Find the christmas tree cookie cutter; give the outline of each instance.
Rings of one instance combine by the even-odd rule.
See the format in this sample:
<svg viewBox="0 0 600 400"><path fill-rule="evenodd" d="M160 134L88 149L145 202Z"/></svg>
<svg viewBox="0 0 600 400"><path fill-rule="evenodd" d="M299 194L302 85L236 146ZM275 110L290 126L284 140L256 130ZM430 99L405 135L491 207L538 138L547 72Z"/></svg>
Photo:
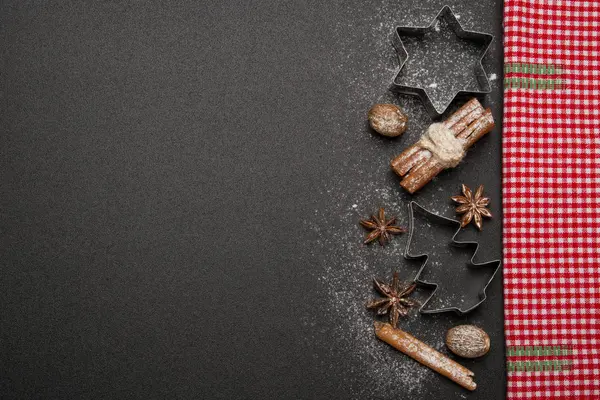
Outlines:
<svg viewBox="0 0 600 400"><path fill-rule="evenodd" d="M429 26L423 27L416 27L404 26L395 28L392 38L392 43L397 53L399 60L399 68L392 82L392 91L398 92L404 94L415 95L419 97L430 115L434 118L440 117L453 102L457 97L466 96L475 96L482 97L491 92L491 86L484 68L483 67L483 60L494 38L491 34L463 29L457 18L449 6L445 5L438 13ZM475 64L474 71L479 90L471 90L464 88L455 92L450 102L441 106L434 104L425 87L405 85L397 83L398 78L402 75L403 70L409 58L409 54L406 49L401 38L403 36L423 37L428 33L435 29L436 25L440 20L444 20L457 37L466 40L482 44L483 49L478 56L478 60Z"/></svg>
<svg viewBox="0 0 600 400"><path fill-rule="evenodd" d="M454 312L460 315L464 315L474 310L487 299L486 290L489 285L493 280L499 269L502 261L498 259L482 263L476 263L474 259L479 248L479 242L467 241L463 242L454 240L461 230L461 223L456 220L441 216L432 212L412 200L408 206L409 212L409 232L404 257L411 260L422 260L422 263L414 279L415 283L421 286L433 288L432 292L425 302L419 307L419 312L423 314L435 314L449 312ZM410 253L410 248L415 235L415 213L421 213L427 220L437 223L456 228L449 244L456 247L469 247L473 248L473 252L468 264L468 268L492 268L491 275L478 294L479 301L467 308L463 308L454 306L432 309L426 309L427 305L434 297L439 288L439 284L426 281L421 278L426 267L429 258L429 254L419 254L415 255Z"/></svg>

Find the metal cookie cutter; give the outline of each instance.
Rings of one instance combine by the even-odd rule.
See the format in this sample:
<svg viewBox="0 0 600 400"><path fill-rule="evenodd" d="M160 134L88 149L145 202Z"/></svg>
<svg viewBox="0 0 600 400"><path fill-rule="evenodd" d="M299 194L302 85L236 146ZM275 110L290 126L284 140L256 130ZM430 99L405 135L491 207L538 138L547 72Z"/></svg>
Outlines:
<svg viewBox="0 0 600 400"><path fill-rule="evenodd" d="M414 201L409 204L409 234L405 251L404 257L408 259L422 259L422 264L417 273L414 280L417 284L433 288L433 292L421 306L419 312L426 314L433 314L453 311L460 315L467 314L475 309L487 299L486 290L498 271L501 264L501 260L495 260L483 263L475 263L474 258L479 248L479 242L460 242L455 240L455 238L461 230L461 222L438 215L426 209ZM452 245L458 247L473 247L474 249L468 265L469 268L493 268L493 272L489 279L481 290L478 295L479 299L477 303L466 309L462 309L458 307L449 307L430 310L424 310L429 302L435 295L438 289L438 284L421 280L420 277L426 266L429 256L425 254L414 255L410 254L410 248L415 229L414 212L419 212L432 221L451 226L456 226L456 230L451 240Z"/></svg>
<svg viewBox="0 0 600 400"><path fill-rule="evenodd" d="M433 20L429 26L425 27L397 27L394 32L392 42L398 55L400 67L392 83L392 90L401 93L419 96L430 115L434 118L441 116L457 96L482 96L491 92L491 87L482 63L483 58L487 52L495 36L485 33L464 30L449 6L445 5ZM409 55L404 46L402 41L401 36L414 36L421 37L435 29L436 22L442 19L447 22L449 26L457 37L471 41L483 44L483 49L478 57L478 61L474 68L474 73L480 90L475 91L464 89L456 92L448 104L436 107L427 93L426 89L422 87L404 85L396 83L402 72L404 66L409 58Z"/></svg>

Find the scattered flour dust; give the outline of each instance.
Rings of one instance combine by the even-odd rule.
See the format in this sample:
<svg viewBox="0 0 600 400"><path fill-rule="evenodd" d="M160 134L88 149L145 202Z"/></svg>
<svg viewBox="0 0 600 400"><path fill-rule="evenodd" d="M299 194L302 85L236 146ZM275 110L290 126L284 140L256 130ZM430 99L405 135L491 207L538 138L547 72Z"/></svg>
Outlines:
<svg viewBox="0 0 600 400"><path fill-rule="evenodd" d="M333 334L343 345L343 349L331 349L336 352L343 352L348 364L360 370L366 377L370 386L362 387L352 387L352 398L360 399L377 397L386 393L395 397L412 394L417 396L435 377L435 373L392 348L377 339L373 329L374 313L365 308L366 301L377 296L373 289L372 278L377 277L386 280L390 278L392 270L397 270L404 279L416 272L402 263L406 234L395 238L383 248L377 244L365 245L361 242L367 232L358 224L359 220L375 213L379 206L383 206L388 216L398 217L397 225L408 227L408 218L406 204L400 200L397 187L364 182L355 188L348 186L344 192L337 184L325 190L337 199L331 205L331 209L315 211L322 224L306 222L315 233L316 241L314 248L317 257L324 258L324 269L318 279L329 299L326 312L332 318ZM403 323L403 328L432 345L442 345L443 339L436 343L427 337L426 329L419 320L418 314L415 310Z"/></svg>
<svg viewBox="0 0 600 400"><path fill-rule="evenodd" d="M495 81L497 78L497 74L493 73L489 75L489 80L491 81Z"/></svg>
<svg viewBox="0 0 600 400"><path fill-rule="evenodd" d="M373 333L374 314L365 308L365 302L376 295L371 282L374 277L389 279L392 271L397 270L404 279L415 272L406 265L403 256L407 235L402 235L383 248L376 244L369 246L361 244L366 232L357 222L376 212L379 207L384 207L387 215L398 217L397 225L408 227L407 203L394 176L390 176L389 161L408 143L414 143L431 121L420 101L412 96L394 96L388 89L398 72L398 57L390 41L390 35L397 26L427 26L439 10L432 5L427 12L415 10L409 15L399 2L384 0L373 13L373 3L353 4L339 1L334 4L339 13L333 29L339 51L330 55L331 78L337 81L339 89L331 94L331 102L324 112L330 124L323 129L333 138L326 143L337 158L346 160L339 170L330 174L320 189L329 200L328 204L320 206L304 225L314 233L313 256L320 265L315 270L320 290L328 299L319 311L332 318L326 333L337 338L329 356L344 359L345 367L365 378L356 383L350 378L344 381L344 396L355 399L380 398L417 398L427 392L439 378L437 374L378 340ZM376 102L398 103L411 117L409 130L394 143L372 134L365 129L366 111ZM443 352L444 325L420 318L415 311L402 321L403 329ZM464 12L465 29L481 30L484 26L472 26L478 12ZM445 77L435 77L435 81L427 83L432 91L442 90L446 85ZM439 204L433 211L441 215L449 210ZM438 22L433 29L439 33L443 28ZM428 71L415 70L415 74L427 74Z"/></svg>

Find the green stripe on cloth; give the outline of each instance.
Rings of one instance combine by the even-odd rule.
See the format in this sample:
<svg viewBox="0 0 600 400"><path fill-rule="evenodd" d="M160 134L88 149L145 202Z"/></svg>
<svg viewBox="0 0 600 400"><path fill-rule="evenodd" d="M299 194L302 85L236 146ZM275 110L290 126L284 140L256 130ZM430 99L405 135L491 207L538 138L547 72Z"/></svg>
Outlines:
<svg viewBox="0 0 600 400"><path fill-rule="evenodd" d="M504 85L504 89L522 89L545 90L559 90L564 88L564 81L560 76L563 72L562 66L551 64L527 63L505 63L504 68L504 76L505 74ZM511 76L511 74L528 75L526 76Z"/></svg>
<svg viewBox="0 0 600 400"><path fill-rule="evenodd" d="M523 63L505 63L504 68L505 75L512 73L518 73L536 75L553 75L562 74L562 70L561 66L550 64Z"/></svg>
<svg viewBox="0 0 600 400"><path fill-rule="evenodd" d="M515 77L506 77L504 80L504 85L505 89L523 89L546 90L559 90L564 88L564 82L560 79L545 79L537 78Z"/></svg>
<svg viewBox="0 0 600 400"><path fill-rule="evenodd" d="M544 360L542 361L511 361L507 362L507 368L508 372L520 372L543 371L568 371L572 369L573 361L571 360Z"/></svg>
<svg viewBox="0 0 600 400"><path fill-rule="evenodd" d="M509 346L506 350L506 355L509 356L564 356L573 354L573 348L570 346Z"/></svg>

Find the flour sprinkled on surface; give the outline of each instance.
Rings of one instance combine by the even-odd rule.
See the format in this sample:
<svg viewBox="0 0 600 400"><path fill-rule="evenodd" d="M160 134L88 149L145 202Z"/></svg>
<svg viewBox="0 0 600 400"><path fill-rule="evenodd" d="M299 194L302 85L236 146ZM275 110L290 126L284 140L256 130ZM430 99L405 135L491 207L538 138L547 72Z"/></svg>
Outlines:
<svg viewBox="0 0 600 400"><path fill-rule="evenodd" d="M338 3L340 16L333 30L339 45L339 53L331 56L332 79L337 79L339 90L331 94L330 108L325 111L330 125L323 127L323 131L334 137L326 141L330 152L346 155L333 171L323 178L323 183L319 190L330 199L327 205L316 209L312 219L303 222L314 234L313 251L320 267L314 272L319 285L327 300L320 311L329 317L330 325L320 328L337 339L328 356L344 360L344 367L351 371L359 371L364 380L344 380L344 398L360 399L373 398L419 398L444 378L375 338L373 323L376 316L365 307L366 301L377 296L371 280L375 277L388 281L395 269L403 280L413 279L421 263L403 259L408 234L396 236L384 247L362 243L367 232L357 222L384 207L387 217L397 216L397 225L408 227L407 205L412 198L399 187L398 177L391 172L389 162L407 146L417 141L432 121L419 99L413 96L399 96L389 91L390 85L398 73L398 57L391 43L391 36L396 26L427 26L440 9L437 5L431 5L410 14L396 2L385 1L377 5L377 12L373 14L373 3L351 8L343 2ZM455 315L420 316L415 309L401 321L399 327L445 354L444 337L446 330L456 322ZM367 112L375 102L397 104L409 117L407 131L399 138L385 138L372 132L368 126ZM437 185L414 199L438 214L453 218L453 205L448 200L457 187L455 181ZM423 85L435 85L427 90L442 90L451 79L442 75L427 76L428 68L414 72L431 79ZM474 29L470 25L478 19L461 9L465 29ZM429 296L430 292L420 288L413 294L421 303ZM449 389L447 398L459 398L460 388ZM444 28L437 23L433 30L439 32ZM303 323L312 326L310 319ZM362 15L358 21L354 15Z"/></svg>

